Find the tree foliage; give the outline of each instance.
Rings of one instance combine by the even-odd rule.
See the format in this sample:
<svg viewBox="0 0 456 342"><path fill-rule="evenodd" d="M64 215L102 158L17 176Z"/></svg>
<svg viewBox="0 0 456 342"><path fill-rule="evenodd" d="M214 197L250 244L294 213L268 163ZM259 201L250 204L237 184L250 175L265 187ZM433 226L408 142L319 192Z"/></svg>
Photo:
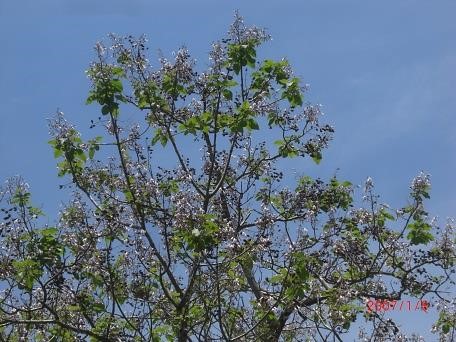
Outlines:
<svg viewBox="0 0 456 342"><path fill-rule="evenodd" d="M96 44L97 57L86 73L93 83L86 102L100 105L101 115L90 127L101 134L88 140L59 113L50 123L51 146L58 161L58 175L69 181L64 187L72 190L72 199L63 207L54 226L43 224L41 209L33 206L28 186L20 179L11 179L1 191L2 209L0 264L0 335L2 340L67 341L89 340L96 341L267 341L342 340L357 321L372 340L405 339L393 321L380 312L366 312L366 300L399 300L411 297L437 304L440 315L434 327L444 341L455 337L454 287L455 236L452 222L441 228L429 219L423 203L429 196L429 177L421 173L412 182L409 202L395 210L380 201L369 178L361 199L354 199L356 188L349 182L334 177L326 181L303 175L293 177L284 170L284 159L303 158L319 163L334 130L330 125L322 123L319 107L304 101L305 88L286 60L259 59L260 45L270 38L261 28L247 27L237 15L225 39L213 44L208 69L200 73L186 48L178 49L172 61L161 57L157 68L148 61L145 38L111 36L111 45Z"/></svg>

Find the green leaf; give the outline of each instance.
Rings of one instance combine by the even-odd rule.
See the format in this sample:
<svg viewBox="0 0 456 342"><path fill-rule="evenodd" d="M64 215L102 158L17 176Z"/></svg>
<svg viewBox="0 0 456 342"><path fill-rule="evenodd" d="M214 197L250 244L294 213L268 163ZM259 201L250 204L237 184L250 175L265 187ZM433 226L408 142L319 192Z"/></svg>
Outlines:
<svg viewBox="0 0 456 342"><path fill-rule="evenodd" d="M163 132L163 130L159 128L155 132L155 134L151 142L151 144L152 146L156 144L159 141L164 148L167 144L168 140L167 134Z"/></svg>
<svg viewBox="0 0 456 342"><path fill-rule="evenodd" d="M125 198L127 202L131 203L133 199L131 191L127 190L125 191L124 192Z"/></svg>
<svg viewBox="0 0 456 342"><path fill-rule="evenodd" d="M28 259L20 261L13 260L12 264L16 271L17 279L21 287L22 287L28 291L32 290L34 282L39 278L40 278L43 273L42 267L40 263L33 260Z"/></svg>
<svg viewBox="0 0 456 342"><path fill-rule="evenodd" d="M89 95L86 100L86 103L87 105L93 103L94 100L95 102L96 98L96 94L95 94L91 91L89 94Z"/></svg>
<svg viewBox="0 0 456 342"><path fill-rule="evenodd" d="M79 312L81 311L81 307L78 305L67 305L66 307L69 311L74 312Z"/></svg>
<svg viewBox="0 0 456 342"><path fill-rule="evenodd" d="M256 60L256 53L255 46L257 42L253 39L243 44L232 44L228 45L228 60L229 66L231 66L236 74L240 74L239 73L243 67L248 66L254 69Z"/></svg>
<svg viewBox="0 0 456 342"><path fill-rule="evenodd" d="M160 140L161 145L164 147L166 146L168 141L168 137L164 134L162 134Z"/></svg>
<svg viewBox="0 0 456 342"><path fill-rule="evenodd" d="M91 309L92 308L94 312L98 313L105 312L106 310L106 309L103 303L94 303L91 305Z"/></svg>
<svg viewBox="0 0 456 342"><path fill-rule="evenodd" d="M250 130L257 130L259 129L259 125L258 124L254 119L250 118L247 121L247 129Z"/></svg>
<svg viewBox="0 0 456 342"><path fill-rule="evenodd" d="M111 109L109 105L104 105L101 110L102 114L105 115L109 114L111 111Z"/></svg>
<svg viewBox="0 0 456 342"><path fill-rule="evenodd" d="M40 232L42 236L47 237L52 236L50 237L55 237L58 232L58 229L54 227L47 227L49 228L42 229Z"/></svg>
<svg viewBox="0 0 456 342"><path fill-rule="evenodd" d="M434 240L434 236L430 233L430 231L432 227L428 224L422 221L419 220L409 224L407 227L409 231L407 237L410 241L411 243L415 245L422 244L426 244Z"/></svg>
<svg viewBox="0 0 456 342"><path fill-rule="evenodd" d="M86 162L87 160L87 158L83 150L82 149L78 149L77 151L76 149L78 159L83 162Z"/></svg>
<svg viewBox="0 0 456 342"><path fill-rule="evenodd" d="M223 97L227 100L232 100L233 96L233 95L232 91L228 90L229 89L225 89L222 91Z"/></svg>
<svg viewBox="0 0 456 342"><path fill-rule="evenodd" d="M21 190L17 189L11 200L12 205L13 204L16 204L22 207L25 206L30 205L30 200L31 194L28 192L22 192Z"/></svg>
<svg viewBox="0 0 456 342"><path fill-rule="evenodd" d="M303 102L303 97L301 91L299 87L299 80L298 78L294 78L290 81L288 81L285 85L285 89L282 95L282 98L286 98L292 107L302 106Z"/></svg>
<svg viewBox="0 0 456 342"><path fill-rule="evenodd" d="M120 67L113 67L112 70L113 75L115 75L121 77L125 77L125 73L123 69ZM119 58L120 60L120 57Z"/></svg>
<svg viewBox="0 0 456 342"><path fill-rule="evenodd" d="M122 82L118 79L112 79L110 83L111 87L114 92L121 93L123 91L123 87Z"/></svg>
<svg viewBox="0 0 456 342"><path fill-rule="evenodd" d="M316 153L312 156L312 160L317 164L319 164L321 161L322 157L321 153Z"/></svg>
<svg viewBox="0 0 456 342"><path fill-rule="evenodd" d="M96 148L92 146L89 149L88 154L90 159L93 160L95 153Z"/></svg>
<svg viewBox="0 0 456 342"><path fill-rule="evenodd" d="M58 148L54 148L54 158L58 158L62 156L63 155L63 151L62 150Z"/></svg>

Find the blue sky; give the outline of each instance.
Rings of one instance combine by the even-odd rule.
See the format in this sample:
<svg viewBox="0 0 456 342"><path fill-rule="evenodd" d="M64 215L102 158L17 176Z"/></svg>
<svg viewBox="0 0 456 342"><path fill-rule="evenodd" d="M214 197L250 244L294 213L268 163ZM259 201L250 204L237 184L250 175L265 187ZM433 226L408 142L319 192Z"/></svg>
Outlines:
<svg viewBox="0 0 456 342"><path fill-rule="evenodd" d="M61 181L56 176L55 162L48 141L46 118L51 117L58 108L85 133L91 118L98 116L98 108L83 104L90 86L84 72L94 55L92 45L110 32L136 35L144 33L148 36L151 59L158 56L158 48L166 55L185 44L204 68L211 42L223 36L231 22L235 8L239 10L248 23L267 28L273 39L264 49L264 57L288 57L299 77L312 86L306 99L323 105L326 120L336 127L336 136L319 167L307 164L294 166L299 171L330 178L334 173L359 185L370 175L384 201L398 206L405 204L411 179L421 170L430 173L433 185L429 207L432 214L439 216L442 224L448 216L455 216L456 202L454 179L456 172L456 93L456 25L454 21L456 2L414 0L354 1L350 0L262 1L105 1L84 0L72 1L14 1L0 0L0 161L0 181L19 173L31 184L35 204L42 205L52 221L65 195L56 188ZM419 333L425 334L431 323L426 314L410 312L404 320L411 328L420 323Z"/></svg>

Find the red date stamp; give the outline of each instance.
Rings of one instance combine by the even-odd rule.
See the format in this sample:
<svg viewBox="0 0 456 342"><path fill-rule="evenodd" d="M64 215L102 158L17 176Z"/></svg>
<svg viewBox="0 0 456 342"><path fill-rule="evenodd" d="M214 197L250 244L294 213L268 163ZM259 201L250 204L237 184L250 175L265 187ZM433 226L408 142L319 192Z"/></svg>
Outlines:
<svg viewBox="0 0 456 342"><path fill-rule="evenodd" d="M418 300L415 302L408 300L404 300L396 301L398 300L380 299L371 299L367 301L366 305L368 313L375 312L400 311L419 311L417 310L423 311L427 313L430 306L430 303L426 300Z"/></svg>

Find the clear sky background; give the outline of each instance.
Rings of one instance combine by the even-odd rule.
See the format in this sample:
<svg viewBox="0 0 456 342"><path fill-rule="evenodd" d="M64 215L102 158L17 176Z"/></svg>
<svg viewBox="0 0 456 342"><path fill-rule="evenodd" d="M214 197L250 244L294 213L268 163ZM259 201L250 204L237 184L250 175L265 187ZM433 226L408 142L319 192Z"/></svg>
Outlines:
<svg viewBox="0 0 456 342"><path fill-rule="evenodd" d="M94 55L92 47L96 41L104 39L109 32L138 35L144 33L149 37L150 60L157 56L160 48L166 56L184 44L205 68L210 44L224 35L233 17L234 10L239 9L247 23L266 28L274 39L265 46L263 57L288 57L299 77L312 86L306 100L322 104L326 120L336 127L335 139L325 153L320 166L295 164L296 170L327 178L334 174L360 185L370 175L384 201L396 206L406 205L410 181L421 170L431 174L432 188L430 210L444 224L447 217L455 216L456 134L456 2L452 0L431 1L403 0L366 1L338 0L254 1L170 1L134 0L128 1L64 0L0 0L0 182L19 173L31 184L34 202L44 208L52 222L66 194L58 190L55 162L48 144L47 120L58 108L84 132L88 132L89 120L98 116L98 108L84 105L90 84L84 73ZM401 319L409 330L416 330L427 337L434 316L418 312L402 313Z"/></svg>

